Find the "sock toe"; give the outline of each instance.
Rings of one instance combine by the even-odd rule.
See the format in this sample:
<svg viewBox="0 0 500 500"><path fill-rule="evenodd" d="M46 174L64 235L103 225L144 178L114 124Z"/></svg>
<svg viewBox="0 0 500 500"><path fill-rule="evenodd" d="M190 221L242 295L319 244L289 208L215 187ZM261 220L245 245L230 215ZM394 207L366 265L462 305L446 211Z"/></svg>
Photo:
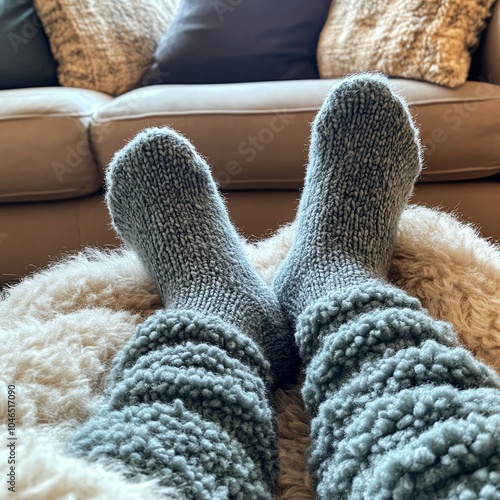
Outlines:
<svg viewBox="0 0 500 500"><path fill-rule="evenodd" d="M367 174L366 169L370 169L374 176L383 176L379 181L389 180L391 173L398 175L394 182L398 185L402 176L408 179L407 191L412 191L413 184L421 169L420 160L421 155L418 129L413 124L408 106L401 98L390 89L388 79L378 74L367 74L352 77L344 80L331 91L317 115L312 126L311 160L315 160L315 170L321 169L325 173L335 161L335 177L340 180L339 170L348 168L350 177ZM363 185L357 184L356 189L362 189Z"/></svg>
<svg viewBox="0 0 500 500"><path fill-rule="evenodd" d="M190 178L194 181L207 185L210 181L210 173L208 168L188 141L182 136L169 128L151 128L141 132L121 150L116 153L106 173L106 200L112 219L113 225L122 239L132 247L136 247L135 236L141 233L131 229L131 225L139 227L144 225L144 207L150 204L152 214L156 213L159 217L159 208L154 207L156 194L161 197L162 204L168 204L168 195L178 190L178 196L182 195L179 185L183 178Z"/></svg>
<svg viewBox="0 0 500 500"><path fill-rule="evenodd" d="M334 85L325 99L314 120L314 127L326 121L334 120L340 123L346 118L348 124L355 124L356 120L362 118L367 111L371 116L375 114L378 108L390 113L395 110L402 110L404 115L408 110L407 104L391 90L389 81L385 76L376 74L362 74L346 78ZM354 110L359 116L353 116Z"/></svg>

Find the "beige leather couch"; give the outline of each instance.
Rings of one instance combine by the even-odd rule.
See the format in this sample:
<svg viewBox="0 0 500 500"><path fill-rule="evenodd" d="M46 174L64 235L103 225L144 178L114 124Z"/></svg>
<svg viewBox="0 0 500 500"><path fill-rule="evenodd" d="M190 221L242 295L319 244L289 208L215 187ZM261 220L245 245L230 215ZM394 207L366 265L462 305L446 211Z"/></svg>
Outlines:
<svg viewBox="0 0 500 500"><path fill-rule="evenodd" d="M293 217L303 178L310 124L325 95L336 81L312 80L244 84L155 86L136 90L115 98L97 92L73 88L42 88L0 91L0 282L15 280L67 252L89 245L107 246L117 244L109 223L102 195L104 169L114 153L144 127L169 125L187 135L212 165L215 176L226 194L231 216L244 235L257 237L265 235ZM483 235L500 241L500 85L500 23L500 9L498 5L480 54L483 82L470 81L460 88L452 90L421 82L397 79L392 80L393 87L410 101L426 147L426 168L413 200L455 211L463 218L479 225Z"/></svg>

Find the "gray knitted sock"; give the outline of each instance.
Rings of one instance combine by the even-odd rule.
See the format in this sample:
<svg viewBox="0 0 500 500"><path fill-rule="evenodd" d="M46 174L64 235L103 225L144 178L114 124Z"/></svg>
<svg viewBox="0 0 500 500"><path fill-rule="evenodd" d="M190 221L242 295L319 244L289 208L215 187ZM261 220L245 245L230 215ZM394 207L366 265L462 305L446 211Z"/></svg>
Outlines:
<svg viewBox="0 0 500 500"><path fill-rule="evenodd" d="M215 315L226 321L253 339L263 348L266 358L270 361L272 380L278 382L288 377L298 364L293 339L287 328L279 305L273 292L261 281L249 264L206 163L184 137L167 128L145 130L114 157L107 174L107 202L115 228L123 240L136 251L152 276L168 309L193 310L200 314Z"/></svg>
<svg viewBox="0 0 500 500"><path fill-rule="evenodd" d="M374 75L361 75L344 80L329 93L313 124L309 160L304 189L297 215L298 233L289 255L279 270L274 282L274 288L292 324L305 307L318 298L356 282L368 273L375 277L386 278L392 254L398 221L412 191L415 180L421 169L417 129L413 126L406 104L388 88L386 78Z"/></svg>
<svg viewBox="0 0 500 500"><path fill-rule="evenodd" d="M384 281L391 256L397 222L420 166L416 135L404 105L388 89L384 80L371 76L360 76L343 81L328 97L314 125L309 169L298 216L298 235L290 254L280 270L275 285L289 315L296 323L295 338L306 369L302 394L311 422L311 448L309 454L309 468L318 500L343 499L361 500L384 499L500 499L500 378L461 347L451 325L432 319L418 301Z"/></svg>

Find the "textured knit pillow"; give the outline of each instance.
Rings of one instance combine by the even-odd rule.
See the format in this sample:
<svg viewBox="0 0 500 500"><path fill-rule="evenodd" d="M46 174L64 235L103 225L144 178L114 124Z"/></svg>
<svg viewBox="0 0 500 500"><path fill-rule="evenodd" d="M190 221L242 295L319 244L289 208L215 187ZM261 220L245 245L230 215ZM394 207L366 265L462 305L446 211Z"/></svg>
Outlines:
<svg viewBox="0 0 500 500"><path fill-rule="evenodd" d="M221 83L318 78L316 55L318 38L327 16L331 0L229 0L225 1L181 0L176 16L156 50L154 62L145 79L145 84L160 83Z"/></svg>
<svg viewBox="0 0 500 500"><path fill-rule="evenodd" d="M470 50L475 47L495 0L334 0L318 43L318 64L321 78L332 78L359 71L376 70L391 76L422 80L450 87L457 87L466 81L470 63Z"/></svg>
<svg viewBox="0 0 500 500"><path fill-rule="evenodd" d="M55 57L59 63L59 82L65 86L81 87L101 91L113 95L121 94L135 86L149 64L157 43L165 31L174 14L178 0L35 0L35 6L48 36Z"/></svg>

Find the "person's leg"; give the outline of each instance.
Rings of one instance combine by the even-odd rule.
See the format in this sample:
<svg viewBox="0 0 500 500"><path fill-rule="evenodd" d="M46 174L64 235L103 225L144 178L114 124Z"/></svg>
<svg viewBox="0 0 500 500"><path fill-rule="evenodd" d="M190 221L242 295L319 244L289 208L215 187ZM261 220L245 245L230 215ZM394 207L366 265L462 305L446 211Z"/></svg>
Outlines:
<svg viewBox="0 0 500 500"><path fill-rule="evenodd" d="M82 426L72 441L72 452L93 459L120 460L127 465L132 475L161 478L161 484L179 488L187 498L269 498L278 472L275 423L268 392L270 386L286 378L297 364L290 333L273 292L261 282L249 265L206 164L185 138L168 129L152 129L140 134L114 158L109 170L107 200L114 225L124 242L136 251L154 280L166 306L140 325L131 340L115 358L101 411Z"/></svg>
<svg viewBox="0 0 500 500"><path fill-rule="evenodd" d="M345 498L360 499L500 498L500 379L460 346L450 325L432 319L416 300L386 282L398 221L420 170L419 140L405 103L390 91L384 78L364 75L347 79L331 91L313 125L309 164L297 218L298 234L288 257L278 271L273 287L290 321L296 326L296 341L307 372L302 395L313 425L309 463L319 499Z"/></svg>

